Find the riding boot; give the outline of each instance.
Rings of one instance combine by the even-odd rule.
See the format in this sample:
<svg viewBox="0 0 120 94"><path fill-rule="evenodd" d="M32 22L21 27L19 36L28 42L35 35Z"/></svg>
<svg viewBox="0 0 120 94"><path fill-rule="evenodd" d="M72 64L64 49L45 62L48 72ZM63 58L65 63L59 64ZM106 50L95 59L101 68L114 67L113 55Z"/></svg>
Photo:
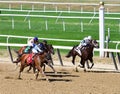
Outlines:
<svg viewBox="0 0 120 94"><path fill-rule="evenodd" d="M78 47L75 49L76 53L77 51L80 56L82 55L80 48L81 47Z"/></svg>
<svg viewBox="0 0 120 94"><path fill-rule="evenodd" d="M36 54L35 52L32 57L32 61L33 60Z"/></svg>
<svg viewBox="0 0 120 94"><path fill-rule="evenodd" d="M81 51L84 46L81 45L79 48Z"/></svg>

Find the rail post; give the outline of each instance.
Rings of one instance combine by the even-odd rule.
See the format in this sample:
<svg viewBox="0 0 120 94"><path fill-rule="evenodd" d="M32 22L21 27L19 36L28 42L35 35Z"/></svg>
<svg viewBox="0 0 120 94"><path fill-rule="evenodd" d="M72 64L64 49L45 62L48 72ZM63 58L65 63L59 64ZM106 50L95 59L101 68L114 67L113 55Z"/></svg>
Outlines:
<svg viewBox="0 0 120 94"><path fill-rule="evenodd" d="M100 47L100 57L104 57L104 50L103 52L104 46L104 39L105 41L104 36L105 38L104 29L104 2L100 2L99 15L99 33Z"/></svg>
<svg viewBox="0 0 120 94"><path fill-rule="evenodd" d="M118 70L117 64L115 58L114 53L112 51L111 53L113 60L113 62L115 66L115 69Z"/></svg>
<svg viewBox="0 0 120 94"><path fill-rule="evenodd" d="M120 56L118 52L117 53L119 63L120 65Z"/></svg>
<svg viewBox="0 0 120 94"><path fill-rule="evenodd" d="M60 61L60 63L63 67L62 57L61 59L60 51L61 50L57 49L57 53Z"/></svg>
<svg viewBox="0 0 120 94"><path fill-rule="evenodd" d="M8 48L9 54L12 62L13 64L13 58L10 47L9 45Z"/></svg>

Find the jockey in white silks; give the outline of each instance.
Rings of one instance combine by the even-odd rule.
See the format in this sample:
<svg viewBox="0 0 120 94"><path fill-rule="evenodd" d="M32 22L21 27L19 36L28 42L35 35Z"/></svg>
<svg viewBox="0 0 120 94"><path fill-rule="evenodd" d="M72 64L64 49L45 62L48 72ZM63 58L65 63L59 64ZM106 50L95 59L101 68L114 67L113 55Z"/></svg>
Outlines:
<svg viewBox="0 0 120 94"><path fill-rule="evenodd" d="M81 51L82 47L84 47L88 46L90 42L92 39L92 37L90 36L86 36L88 37L85 37L75 49L75 51L76 51L81 55L82 55Z"/></svg>

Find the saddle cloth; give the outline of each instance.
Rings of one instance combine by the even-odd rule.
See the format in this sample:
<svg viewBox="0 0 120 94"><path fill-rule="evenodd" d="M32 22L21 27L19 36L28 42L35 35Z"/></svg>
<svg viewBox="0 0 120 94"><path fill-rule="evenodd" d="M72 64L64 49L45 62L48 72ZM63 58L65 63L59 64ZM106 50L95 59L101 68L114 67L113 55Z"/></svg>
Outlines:
<svg viewBox="0 0 120 94"><path fill-rule="evenodd" d="M74 49L81 57L82 53L79 47L77 47Z"/></svg>
<svg viewBox="0 0 120 94"><path fill-rule="evenodd" d="M32 53L28 55L27 62L28 65L33 63L32 56L33 58L33 54Z"/></svg>

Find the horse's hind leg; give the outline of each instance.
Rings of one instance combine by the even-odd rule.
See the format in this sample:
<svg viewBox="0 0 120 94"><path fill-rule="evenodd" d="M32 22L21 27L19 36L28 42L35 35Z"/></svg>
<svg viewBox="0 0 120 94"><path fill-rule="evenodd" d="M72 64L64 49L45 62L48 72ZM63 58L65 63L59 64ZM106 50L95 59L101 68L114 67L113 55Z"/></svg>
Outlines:
<svg viewBox="0 0 120 94"><path fill-rule="evenodd" d="M36 66L36 67L38 70L37 74L36 75L36 80L38 77L40 71L41 73L44 77L46 77L47 82L48 80L48 79L44 73L41 67L40 66Z"/></svg>
<svg viewBox="0 0 120 94"><path fill-rule="evenodd" d="M21 79L21 73L24 69L24 65L21 65L19 73L18 79Z"/></svg>
<svg viewBox="0 0 120 94"><path fill-rule="evenodd" d="M45 64L43 64L43 70L45 73Z"/></svg>
<svg viewBox="0 0 120 94"><path fill-rule="evenodd" d="M54 68L51 64L51 60L50 62L48 61L47 65L53 70L56 75L57 73Z"/></svg>
<svg viewBox="0 0 120 94"><path fill-rule="evenodd" d="M75 64L75 57L77 56L72 56L72 62L74 66Z"/></svg>
<svg viewBox="0 0 120 94"><path fill-rule="evenodd" d="M28 74L29 72L32 68L32 66L30 64L28 71L27 69Z"/></svg>

